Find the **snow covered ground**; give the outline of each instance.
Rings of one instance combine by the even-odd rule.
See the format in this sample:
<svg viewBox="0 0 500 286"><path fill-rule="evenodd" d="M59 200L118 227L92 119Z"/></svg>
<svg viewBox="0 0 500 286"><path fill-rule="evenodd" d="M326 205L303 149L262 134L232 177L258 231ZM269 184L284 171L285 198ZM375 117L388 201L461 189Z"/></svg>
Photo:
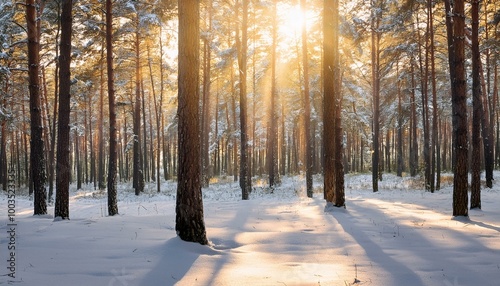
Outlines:
<svg viewBox="0 0 500 286"><path fill-rule="evenodd" d="M0 275L0 285L103 285L107 286L160 285L440 285L448 286L467 285L500 285L500 187L482 191L482 210L470 211L470 219L453 219L451 206L452 190L448 180L441 191L433 194L423 191L418 183L411 179L385 175L378 194L371 191L371 175L347 175L346 180L347 209L326 208L322 195L321 179L317 178L315 199L305 198L304 177L284 178L283 184L271 195L265 188L266 182L261 180L254 181L255 189L249 201L241 201L239 185L234 182L213 182L210 188L204 190L205 219L210 246L183 242L175 235L175 184L170 182L163 185L161 194L156 194L154 185L149 185L147 192L137 198L129 187L122 186L119 195L119 216L107 217L105 193L94 191L90 186L83 190L71 190L70 221L54 221L52 215L32 217L32 202L18 191L16 203L15 254L15 269L8 269L12 257L8 249L11 234L7 219L7 198L5 193L0 194ZM15 270L15 279L6 275ZM48 212L53 215L53 205Z"/></svg>

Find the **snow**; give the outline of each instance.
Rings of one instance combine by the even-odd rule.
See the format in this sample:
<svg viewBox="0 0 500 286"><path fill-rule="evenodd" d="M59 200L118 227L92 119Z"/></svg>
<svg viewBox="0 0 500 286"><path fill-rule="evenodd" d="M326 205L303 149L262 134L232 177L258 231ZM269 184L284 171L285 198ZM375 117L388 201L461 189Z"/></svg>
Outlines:
<svg viewBox="0 0 500 286"><path fill-rule="evenodd" d="M255 180L250 200L242 201L238 183L222 179L203 190L205 218L210 246L181 241L175 234L175 183L162 183L162 194L156 194L154 183L150 184L143 195L136 197L128 185L121 185L119 192L119 216L107 217L106 193L92 190L91 186L79 191L71 189L70 221L54 221L52 215L32 216L32 201L19 193L16 199L16 225L15 279L7 276L9 229L7 222L7 193L0 194L1 215L0 236L0 285L292 285L497 285L500 274L500 208L500 187L482 190L483 209L470 211L470 218L451 218L452 187L445 182L442 190L433 194L422 190L418 180L385 174L378 193L371 192L371 175L346 175L346 209L327 206L322 198L321 177L315 177L315 199L305 197L303 176L283 177L283 184L272 193L268 193L265 180ZM48 211L53 214L53 205Z"/></svg>

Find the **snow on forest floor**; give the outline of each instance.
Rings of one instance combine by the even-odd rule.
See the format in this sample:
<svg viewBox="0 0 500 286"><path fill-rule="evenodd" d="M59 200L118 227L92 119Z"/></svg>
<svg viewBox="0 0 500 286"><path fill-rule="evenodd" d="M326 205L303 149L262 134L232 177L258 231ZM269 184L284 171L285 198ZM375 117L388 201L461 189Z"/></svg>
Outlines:
<svg viewBox="0 0 500 286"><path fill-rule="evenodd" d="M371 192L371 175L346 175L346 208L326 208L322 195L321 178L317 177L315 199L305 197L304 180L302 176L283 178L283 184L271 194L265 187L265 180L255 180L255 188L248 201L241 201L238 182L213 182L209 188L203 190L205 218L210 247L184 242L177 238L175 232L175 182L163 183L161 195L156 193L154 184L149 185L145 193L137 198L129 186L119 186L119 216L107 217L105 193L93 190L91 186L79 191L71 189L70 221L53 221L53 206L48 207L50 215L39 217L32 216L32 201L18 192L16 204L15 257L15 279L9 278L8 258L9 227L7 223L7 198L5 192L0 195L1 214L0 237L0 285L102 285L106 286L161 285L438 285L450 286L465 285L500 285L500 186L482 190L482 210L471 210L469 219L455 219L451 216L452 189L446 177L443 189L433 194L422 190L420 183L410 178L401 178L385 174L378 193Z"/></svg>

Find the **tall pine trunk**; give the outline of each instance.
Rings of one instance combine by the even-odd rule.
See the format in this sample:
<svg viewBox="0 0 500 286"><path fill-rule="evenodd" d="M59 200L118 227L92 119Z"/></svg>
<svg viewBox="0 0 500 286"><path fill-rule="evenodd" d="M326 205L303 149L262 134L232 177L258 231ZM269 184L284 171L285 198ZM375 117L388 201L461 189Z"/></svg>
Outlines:
<svg viewBox="0 0 500 286"><path fill-rule="evenodd" d="M272 36L271 59L271 92L270 96L269 119L269 125L267 153L267 159L269 178L269 186L272 191L279 181L278 164L278 134L276 108L277 87L276 84L276 60L277 38L277 7L276 0L273 3L273 13Z"/></svg>
<svg viewBox="0 0 500 286"><path fill-rule="evenodd" d="M372 184L373 192L378 192L378 181L380 176L379 172L380 150L379 144L380 122L379 123L380 109L379 104L380 91L379 82L380 84L379 65L379 43L380 37L377 31L377 28L379 24L379 16L375 6L376 0L372 0L372 16L371 24L372 28L371 37L371 50L372 72L372 86L373 106L372 139L373 148L372 159Z"/></svg>
<svg viewBox="0 0 500 286"><path fill-rule="evenodd" d="M72 18L73 0L66 0L62 2L61 23L61 42L59 60L59 121L57 125L57 151L56 174L56 199L54 209L54 218L69 219L69 186L71 178L70 149L70 125L71 103L71 97L70 93L71 87L71 73L70 69L71 59L71 40L73 17Z"/></svg>
<svg viewBox="0 0 500 286"><path fill-rule="evenodd" d="M453 190L453 216L468 216L468 149L467 110L465 67L465 56L464 52L465 40L464 27L465 29L465 23L464 0L455 0L452 8L449 0L445 0L446 20L451 84L452 93L453 135L453 147L455 155Z"/></svg>
<svg viewBox="0 0 500 286"><path fill-rule="evenodd" d="M176 202L176 232L182 240L200 243L204 245L208 243L203 216L203 206L201 188L201 177L200 140L199 133L200 129L199 114L199 45L199 1L193 0L178 0L179 17L178 48L179 53L178 66L178 164L178 182Z"/></svg>
<svg viewBox="0 0 500 286"><path fill-rule="evenodd" d="M107 183L108 199L108 215L113 216L118 214L117 195L117 151L117 131L116 122L115 99L114 80L113 57L113 27L112 23L113 19L112 8L112 0L106 0L106 50L107 72L108 99L109 109L109 137L109 159Z"/></svg>
<svg viewBox="0 0 500 286"><path fill-rule="evenodd" d="M207 4L207 16L208 20L207 29L208 33L205 35L203 40L204 44L203 71L203 88L202 111L201 115L202 129L202 187L208 187L211 175L210 170L210 151L209 140L211 116L210 117L211 93L211 49L212 37L210 33L212 32L212 1L209 0Z"/></svg>
<svg viewBox="0 0 500 286"><path fill-rule="evenodd" d="M472 1L471 11L472 17L472 34L471 39L472 61L472 90L473 104L472 141L472 151L471 174L471 209L477 208L481 209L481 183L480 179L481 169L481 120L484 115L483 112L480 77L480 56L478 31L479 25L479 0L475 1ZM486 148L485 153L489 151Z"/></svg>
<svg viewBox="0 0 500 286"><path fill-rule="evenodd" d="M240 146L241 150L240 157L240 186L242 190L242 199L247 200L251 191L251 171L249 161L248 143L247 110L247 59L248 39L247 35L248 25L248 7L249 3L248 0L242 0L242 18L241 39L238 44L239 52L238 60L240 85L240 130L241 142Z"/></svg>
<svg viewBox="0 0 500 286"><path fill-rule="evenodd" d="M31 148L30 157L31 181L33 183L34 201L34 215L42 215L47 214L47 196L45 186L45 160L43 138L43 128L41 112L40 84L39 73L40 60L39 55L40 46L39 41L39 35L37 21L37 13L36 8L38 3L33 0L26 0L26 14L28 42L28 71L29 83L30 105L30 119L31 137L30 144Z"/></svg>
<svg viewBox="0 0 500 286"><path fill-rule="evenodd" d="M432 137L430 154L431 158L430 167L430 191L433 192L437 189L436 187L437 183L435 183L441 179L436 176L437 163L438 165L436 153L439 153L438 136L438 124L439 120L438 115L437 90L436 78L435 65L435 51L434 36L433 13L432 9L433 5L432 0L428 0L428 20L430 44L429 43L430 48L429 52L430 58L430 71L432 94L432 108L433 106L432 115Z"/></svg>
<svg viewBox="0 0 500 286"><path fill-rule="evenodd" d="M342 84L339 53L339 0L334 0L332 4L332 11L333 17L332 22L333 36L333 47L332 51L333 55L333 68L332 66L334 82L334 123L335 141L334 139L335 168L334 172L335 178L335 194L333 204L338 207L345 207L344 169L343 158L344 153L343 138L343 133L341 116L342 110L342 94L341 90Z"/></svg>
<svg viewBox="0 0 500 286"><path fill-rule="evenodd" d="M141 82L140 59L140 36L138 31L139 27L138 18L136 24L135 51L136 62L135 63L135 97L133 123L133 130L134 134L133 143L133 186L135 190L135 194L138 195L144 190L144 177L142 165L141 142L141 88L140 84Z"/></svg>
<svg viewBox="0 0 500 286"><path fill-rule="evenodd" d="M306 191L309 198L313 198L313 144L311 130L311 109L310 102L309 79L309 62L307 40L307 28L306 21L303 21L302 27L302 50L303 72L303 83L304 87L303 92L304 125L304 140L306 144L305 160L304 160L306 168ZM307 11L306 4L306 0L301 0L300 3L302 11L305 16Z"/></svg>

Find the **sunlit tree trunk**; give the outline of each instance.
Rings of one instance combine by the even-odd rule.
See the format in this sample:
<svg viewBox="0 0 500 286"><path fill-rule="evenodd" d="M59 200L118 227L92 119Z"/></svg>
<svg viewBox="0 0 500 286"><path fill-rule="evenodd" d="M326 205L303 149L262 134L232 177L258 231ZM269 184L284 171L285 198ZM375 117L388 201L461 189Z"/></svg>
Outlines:
<svg viewBox="0 0 500 286"><path fill-rule="evenodd" d="M269 127L267 153L267 162L269 177L269 188L274 189L279 181L278 164L278 134L276 108L277 89L276 82L276 60L277 38L277 7L276 0L273 3L272 37L271 58L271 88L269 112Z"/></svg>
<svg viewBox="0 0 500 286"><path fill-rule="evenodd" d="M237 39L239 50L238 56L240 95L240 130L241 142L240 146L241 150L240 155L240 186L242 190L242 199L247 200L251 191L251 170L250 165L248 144L247 103L247 59L248 39L247 35L248 25L248 10L249 0L242 0L242 17L241 40Z"/></svg>
<svg viewBox="0 0 500 286"><path fill-rule="evenodd" d="M304 20L301 28L302 34L302 51L303 73L303 98L304 120L304 140L306 144L305 156L304 160L306 171L306 191L309 198L313 198L313 146L311 130L311 106L310 101L309 78L309 58L308 54L307 31L307 24ZM300 4L302 12L305 18L307 9L306 4L306 0L301 0Z"/></svg>
<svg viewBox="0 0 500 286"><path fill-rule="evenodd" d="M153 96L155 115L157 144L156 147L156 156L150 159L155 160L156 159L156 180L157 190L158 194L161 190L160 163L160 157L162 145L161 146L162 139L160 127L161 125L161 116L160 111L162 104L163 83L162 72L161 74L161 78L160 82L161 86L160 91L160 102L158 102L156 89L155 88L155 83L153 75L153 71L152 62L150 54L150 50L149 45L147 49L148 55L148 62L151 84L151 88ZM161 43L161 32L160 35L160 50L162 48ZM150 145L153 146L153 141ZM162 49L160 52L163 53Z"/></svg>
<svg viewBox="0 0 500 286"><path fill-rule="evenodd" d="M48 199L50 203L53 198L54 189L55 169L55 160L56 138L56 130L58 106L59 86L59 61L55 61L54 80L54 101L53 108L52 125L52 129L50 141L49 162L49 190ZM58 59L59 57L59 50L58 46L59 42L59 33L61 29L60 25L61 25L60 21L57 21L57 30L55 38L55 58ZM59 14L60 9L58 9Z"/></svg>
<svg viewBox="0 0 500 286"><path fill-rule="evenodd" d="M142 165L141 142L141 85L140 87L141 80L140 57L140 34L138 30L139 29L138 16L137 17L136 22L135 49L135 55L136 59L135 66L135 97L133 123L134 140L133 145L133 186L135 190L135 194L138 195L144 190L144 177Z"/></svg>
<svg viewBox="0 0 500 286"><path fill-rule="evenodd" d="M398 109L397 132L397 166L396 168L397 176L402 177L403 170L404 170L403 147L403 122L404 118L402 112L402 96L401 87L398 80L397 86L398 100ZM397 75L399 78L399 65L400 64L396 63L397 69Z"/></svg>
<svg viewBox="0 0 500 286"><path fill-rule="evenodd" d="M141 98L142 110L142 130L143 134L142 139L142 143L143 145L141 153L141 164L143 173L142 177L144 182L150 182L149 165L149 161L148 156L149 158L147 139L148 139L147 132L147 126L146 115L147 111L145 101L146 103L144 84L143 85L142 68L140 72L141 76L140 85Z"/></svg>
<svg viewBox="0 0 500 286"><path fill-rule="evenodd" d="M202 127L202 187L208 187L211 175L210 172L210 159L209 140L211 116L210 117L211 91L211 52L212 35L211 37L212 29L212 1L209 0L207 4L207 30L206 34L203 38L204 45L203 48L204 55L203 60L203 86L202 109L201 117Z"/></svg>
<svg viewBox="0 0 500 286"><path fill-rule="evenodd" d="M379 134L380 130L379 115L380 111L379 106L380 89L379 85L380 81L379 70L379 45L380 37L377 31L377 28L379 24L379 17L378 12L375 12L377 0L372 0L371 19L371 50L372 72L372 88L373 104L372 141L373 146L372 151L372 184L373 192L378 192L378 181L380 176L379 171L380 151L379 142L380 138Z"/></svg>
<svg viewBox="0 0 500 286"><path fill-rule="evenodd" d="M429 61L428 40L429 42L429 24L427 20L427 26L425 36L423 41L419 31L417 37L419 43L425 43L423 49L421 45L418 45L420 70L420 77L422 108L422 117L423 145L424 176L424 183L426 191L431 189L431 160L430 145L429 118L428 95ZM417 12L417 26L420 26L419 18Z"/></svg>
<svg viewBox="0 0 500 286"><path fill-rule="evenodd" d="M176 202L176 232L181 239L186 241L197 242L204 245L208 243L203 216L203 206L201 188L200 140L199 133L200 129L199 114L199 91L198 87L199 81L199 25L199 1L193 0L178 0L179 17L178 42L178 134L178 182Z"/></svg>

